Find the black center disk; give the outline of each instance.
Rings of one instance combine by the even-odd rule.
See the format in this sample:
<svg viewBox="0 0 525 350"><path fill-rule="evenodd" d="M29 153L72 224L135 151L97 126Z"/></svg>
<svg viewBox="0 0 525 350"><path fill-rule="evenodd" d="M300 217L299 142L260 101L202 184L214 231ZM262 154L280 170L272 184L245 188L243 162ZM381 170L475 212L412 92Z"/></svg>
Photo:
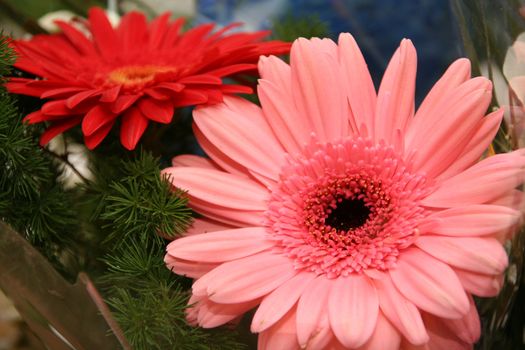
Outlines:
<svg viewBox="0 0 525 350"><path fill-rule="evenodd" d="M338 203L336 208L332 210L332 211L325 220L325 224L329 225L339 231L346 231L358 228L364 224L369 218L371 211L365 204L363 200L354 198L352 199L345 199L340 203Z"/></svg>

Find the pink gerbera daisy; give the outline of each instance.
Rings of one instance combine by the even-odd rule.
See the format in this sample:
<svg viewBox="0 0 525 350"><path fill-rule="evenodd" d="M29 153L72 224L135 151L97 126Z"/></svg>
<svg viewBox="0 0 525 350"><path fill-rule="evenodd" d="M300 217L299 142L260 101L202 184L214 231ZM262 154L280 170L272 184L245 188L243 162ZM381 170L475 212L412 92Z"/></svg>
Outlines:
<svg viewBox="0 0 525 350"><path fill-rule="evenodd" d="M239 98L226 98L224 103L194 111L195 134L211 160L189 155L174 158L174 166L163 171L175 186L188 190L191 206L206 218L196 220L190 236L173 241L167 248L166 263L174 272L194 278L188 320L203 327L214 327L229 322L250 309L257 308L250 328L259 334L259 349L470 349L480 334L479 318L471 295L492 296L498 294L508 259L501 243L521 217L517 207L522 195L516 188L524 179L525 155L522 150L478 161L498 130L503 110L484 115L491 101L491 82L481 77L470 79L470 62L463 58L453 63L415 112L414 103L416 52L410 40L403 40L389 63L377 94L362 55L351 34L341 34L338 45L327 39L298 39L292 46L290 66L275 57L260 58L258 94L263 108Z"/></svg>
<svg viewBox="0 0 525 350"><path fill-rule="evenodd" d="M241 73L254 72L259 55L288 53L290 44L278 41L260 42L270 32L224 34L237 23L212 34L214 24L201 25L183 33L181 29L184 23L183 17L170 23L170 14L166 13L148 24L144 15L138 12L132 12L124 16L116 29L112 27L104 11L98 8L94 8L89 11L88 37L68 23L57 21L63 33L50 35L36 35L30 41L18 40L13 42L18 57L15 67L35 75L42 79L12 78L6 85L10 92L33 96L48 100L41 109L29 115L24 119L30 123L50 122L50 126L41 138L41 145L45 144L55 136L80 123L87 147L93 149L105 138L117 121L121 119L120 136L122 145L128 149L134 149L150 121L166 124L171 122L175 109L183 106L216 103L222 101L223 94L236 93L251 93L251 88L241 85L224 85L221 78Z"/></svg>

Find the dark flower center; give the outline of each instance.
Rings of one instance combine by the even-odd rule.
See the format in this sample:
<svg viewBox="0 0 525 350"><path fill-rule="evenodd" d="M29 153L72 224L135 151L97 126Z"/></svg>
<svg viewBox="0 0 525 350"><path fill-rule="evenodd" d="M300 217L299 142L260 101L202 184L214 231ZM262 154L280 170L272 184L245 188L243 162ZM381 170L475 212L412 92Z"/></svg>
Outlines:
<svg viewBox="0 0 525 350"><path fill-rule="evenodd" d="M419 202L433 190L433 184L428 183L424 175L412 173L392 147L361 137L354 139L349 137L339 142L323 143L314 140L304 149L304 153L290 158L281 171L279 184L272 190L266 214L267 233L274 239L276 244L294 263L294 268L313 272L318 275L324 274L330 279L372 269L383 271L394 268L401 251L414 243L419 237L418 223L428 214Z"/></svg>
<svg viewBox="0 0 525 350"><path fill-rule="evenodd" d="M341 202L338 201L336 209L332 209L325 220L326 224L339 231L346 231L358 228L365 224L365 222L369 219L371 211L369 207L365 205L364 199L352 198L345 199L343 198Z"/></svg>

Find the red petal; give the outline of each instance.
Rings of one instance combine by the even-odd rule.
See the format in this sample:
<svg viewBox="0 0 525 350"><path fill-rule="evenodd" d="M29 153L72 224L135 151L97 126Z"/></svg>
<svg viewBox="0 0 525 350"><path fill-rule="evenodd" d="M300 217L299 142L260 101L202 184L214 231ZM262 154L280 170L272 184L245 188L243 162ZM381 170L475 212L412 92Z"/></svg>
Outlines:
<svg viewBox="0 0 525 350"><path fill-rule="evenodd" d="M178 92L182 91L185 87L185 85L179 83L169 82L162 82L164 83L160 83L155 86L155 89L165 89L170 90L174 92Z"/></svg>
<svg viewBox="0 0 525 350"><path fill-rule="evenodd" d="M232 84L228 85L223 85L220 90L224 93L232 94L235 93L249 94L253 93L253 89L250 87L242 85L237 85Z"/></svg>
<svg viewBox="0 0 525 350"><path fill-rule="evenodd" d="M97 131L90 135L85 135L84 139L85 145L86 143L87 148L91 150L98 146L107 135L110 131L116 121L116 119L112 119L109 123L104 125L100 127Z"/></svg>
<svg viewBox="0 0 525 350"><path fill-rule="evenodd" d="M70 65L66 64L68 60L63 57L70 57L70 53L61 51L58 43L54 39L55 37L47 35L43 43L40 41L44 38L36 36L30 41L17 43L18 53L23 57L30 61L33 61L38 68L35 74L44 77L52 77L63 80L65 78L73 80L74 77L72 73ZM35 67L26 65L23 69L29 68L33 71ZM78 59L78 57L71 58L69 60Z"/></svg>
<svg viewBox="0 0 525 350"><path fill-rule="evenodd" d="M170 90L153 87L145 90L144 91L145 94L156 100L167 100L171 98L175 93L171 91Z"/></svg>
<svg viewBox="0 0 525 350"><path fill-rule="evenodd" d="M63 21L59 20L55 21L55 23L62 31L71 44L82 54L87 55L95 53L95 50L91 41L87 39L85 35L69 24Z"/></svg>
<svg viewBox="0 0 525 350"><path fill-rule="evenodd" d="M81 122L81 116L74 116L76 117L69 118L65 120L57 122L51 125L42 135L40 139L40 145L45 146L50 140Z"/></svg>
<svg viewBox="0 0 525 350"><path fill-rule="evenodd" d="M122 118L122 122L120 134L120 139L122 144L125 148L129 150L133 150L146 129L148 124L148 119L140 112L138 108L129 108L124 114Z"/></svg>
<svg viewBox="0 0 525 350"><path fill-rule="evenodd" d="M142 44L144 43L147 30L147 24L145 16L139 12L131 12L123 17L116 32L120 40L121 44L121 49L126 52L134 50L141 50Z"/></svg>
<svg viewBox="0 0 525 350"><path fill-rule="evenodd" d="M218 85L222 84L222 80L218 77L213 75L192 75L194 76L185 77L179 80L178 79L178 83L185 84L205 84Z"/></svg>
<svg viewBox="0 0 525 350"><path fill-rule="evenodd" d="M89 136L97 131L104 126L109 123L113 123L118 115L113 113L107 108L101 105L97 105L88 112L83 119L82 124L82 131L85 136Z"/></svg>
<svg viewBox="0 0 525 350"><path fill-rule="evenodd" d="M237 33L224 37L217 41L217 44L221 46L229 46L235 48L259 41L259 40L264 38L271 34L271 31L259 31L251 33Z"/></svg>
<svg viewBox="0 0 525 350"><path fill-rule="evenodd" d="M228 66L223 67L213 70L207 72L208 75L213 75L219 77L221 77L249 70L253 70L257 68L257 64L249 64L243 63L241 64L235 64Z"/></svg>
<svg viewBox="0 0 525 350"><path fill-rule="evenodd" d="M119 95L121 89L121 85L117 85L103 92L101 97L100 100L102 102L114 102L117 98Z"/></svg>
<svg viewBox="0 0 525 350"><path fill-rule="evenodd" d="M122 112L133 105L139 98L141 96L137 95L120 95L116 100L110 107L112 112L118 114Z"/></svg>
<svg viewBox="0 0 525 350"><path fill-rule="evenodd" d="M154 49L160 46L166 33L167 24L169 19L171 15L170 13L165 13L155 19L150 23L149 32L149 45L150 49Z"/></svg>
<svg viewBox="0 0 525 350"><path fill-rule="evenodd" d="M17 58L14 66L22 70L33 74L39 76L44 76L46 71L41 68L38 62L32 59L25 53L23 46L25 42L23 41L13 41L13 46L17 55Z"/></svg>
<svg viewBox="0 0 525 350"><path fill-rule="evenodd" d="M85 87L80 85L80 83L71 81L65 81L63 80L59 81L53 80L49 80L45 79L47 80L27 80L27 85L35 88L39 88L43 90L45 89L46 90L62 88L70 88L75 87L79 88L86 89Z"/></svg>
<svg viewBox="0 0 525 350"><path fill-rule="evenodd" d="M33 124L45 121L57 121L70 118L72 115L76 115L78 113L72 113L56 115L48 115L44 114L40 109L39 111L33 112L27 115L23 120L24 122L28 122L29 124Z"/></svg>
<svg viewBox="0 0 525 350"><path fill-rule="evenodd" d="M45 114L50 116L65 115L70 115L74 112L66 106L66 101L64 100L56 100L54 101L50 101L46 103L42 106L41 111Z"/></svg>
<svg viewBox="0 0 525 350"><path fill-rule="evenodd" d="M212 89L206 88L202 88L198 90L198 91L206 95L207 97L207 101L202 103L210 104L214 104L219 103L223 101L223 95L222 91L216 88Z"/></svg>
<svg viewBox="0 0 525 350"><path fill-rule="evenodd" d="M45 121L47 120L45 116L40 110L37 111L33 112L24 117L23 122L27 122L30 124L38 123L39 122Z"/></svg>
<svg viewBox="0 0 525 350"><path fill-rule="evenodd" d="M208 100L208 96L205 94L199 91L185 89L177 95L174 104L175 107L179 107L206 103Z"/></svg>
<svg viewBox="0 0 525 350"><path fill-rule="evenodd" d="M9 81L5 85L9 92L14 93L27 95L32 96L39 97L46 92L51 89L55 89L64 88L64 83L52 82L45 80L35 80L23 78L14 78L9 78ZM72 88L70 85L68 88Z"/></svg>
<svg viewBox="0 0 525 350"><path fill-rule="evenodd" d="M204 24L193 28L188 31L182 36L180 40L177 44L177 49L183 51L190 47L194 47L197 45L202 43L206 35L211 32L215 25L212 23L207 23L209 24Z"/></svg>
<svg viewBox="0 0 525 350"><path fill-rule="evenodd" d="M167 46L173 45L178 38L179 38L179 34L180 30L184 24L185 23L185 19L186 18L182 17L178 19L172 24L171 25L166 32L165 37L165 39L162 46L166 47Z"/></svg>
<svg viewBox="0 0 525 350"><path fill-rule="evenodd" d="M6 88L10 93L27 95L29 96L40 97L42 93L46 91L45 89L37 88L29 86L26 82L18 81L14 81L12 80L16 78L11 78L5 85ZM23 80L27 81L26 79Z"/></svg>
<svg viewBox="0 0 525 350"><path fill-rule="evenodd" d="M76 87L63 87L65 88L61 88L49 90L41 94L40 98L44 99L45 98L64 98L69 96L75 93L86 90L84 88Z"/></svg>
<svg viewBox="0 0 525 350"><path fill-rule="evenodd" d="M221 37L223 34L231 29L244 25L240 22L234 22L226 26L212 34L208 39L211 41L213 41Z"/></svg>
<svg viewBox="0 0 525 350"><path fill-rule="evenodd" d="M90 29L93 36L93 40L95 43L101 56L102 56L109 61L113 59L116 53L118 42L116 34L105 13L101 8L92 8L89 12Z"/></svg>
<svg viewBox="0 0 525 350"><path fill-rule="evenodd" d="M83 91L74 95L70 97L66 100L66 106L71 109L75 108L75 107L86 100L101 94L102 92L101 90L97 89L95 90L89 90Z"/></svg>
<svg viewBox="0 0 525 350"><path fill-rule="evenodd" d="M171 122L173 116L174 110L173 102L169 101L165 102L144 98L137 103L138 107L143 114L149 119L161 123L167 123Z"/></svg>

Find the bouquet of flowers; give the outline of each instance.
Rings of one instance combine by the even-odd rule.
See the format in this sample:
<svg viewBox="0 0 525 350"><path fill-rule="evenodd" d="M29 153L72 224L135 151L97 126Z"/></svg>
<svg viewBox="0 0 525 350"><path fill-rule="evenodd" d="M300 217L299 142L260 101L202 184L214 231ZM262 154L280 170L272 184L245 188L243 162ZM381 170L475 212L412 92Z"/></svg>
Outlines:
<svg viewBox="0 0 525 350"><path fill-rule="evenodd" d="M393 53L377 89L359 45L360 37L341 32L334 40L320 37L322 33L297 34L292 42L271 38L269 31L244 32L237 22L218 29L214 24L188 25L166 13L150 20L142 13L134 10L111 21L104 9L93 7L85 19L57 20L58 32L18 40L3 35L0 42L0 161L0 286L13 301L42 349L258 349L262 350L329 349L426 349L519 348L524 322L523 256L525 244L521 234L525 156L520 135L525 126L524 44L523 35L499 58L476 55L480 48L471 47L471 57L454 60L421 101L416 104L417 53L412 41L404 38ZM459 2L454 2L457 19L476 12ZM519 10L508 3L509 15Z"/></svg>

